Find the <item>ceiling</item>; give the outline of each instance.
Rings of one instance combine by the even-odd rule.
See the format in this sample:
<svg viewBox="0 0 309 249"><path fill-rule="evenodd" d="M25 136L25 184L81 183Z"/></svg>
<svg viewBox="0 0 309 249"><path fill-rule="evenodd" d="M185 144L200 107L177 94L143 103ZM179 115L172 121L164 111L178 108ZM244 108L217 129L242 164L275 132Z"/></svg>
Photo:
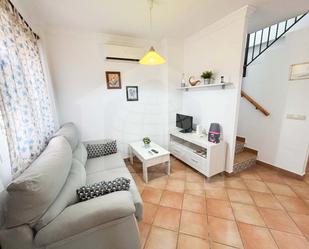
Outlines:
<svg viewBox="0 0 309 249"><path fill-rule="evenodd" d="M228 14L248 4L256 7L256 12L251 16L249 24L249 31L255 31L261 28L282 20L292 17L309 10L309 0L155 0L153 11L153 31L150 36L149 13L148 0L44 0L14 0L13 2L30 16L36 24L40 24L44 28L55 27L59 27L72 30L83 30L108 33L120 35L126 35L136 37L145 37L153 39L160 39L164 37L185 37L218 20Z"/></svg>

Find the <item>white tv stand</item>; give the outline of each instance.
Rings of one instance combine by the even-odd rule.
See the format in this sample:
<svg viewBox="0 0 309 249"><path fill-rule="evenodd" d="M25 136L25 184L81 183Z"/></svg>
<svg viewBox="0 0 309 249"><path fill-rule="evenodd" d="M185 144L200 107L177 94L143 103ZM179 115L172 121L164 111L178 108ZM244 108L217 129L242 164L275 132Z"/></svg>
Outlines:
<svg viewBox="0 0 309 249"><path fill-rule="evenodd" d="M206 176L209 177L225 171L226 151L226 142L221 142L217 144L208 142L206 135L199 135L194 132L190 133L182 133L178 130L170 132L169 149L171 154ZM196 152L200 151L201 153Z"/></svg>

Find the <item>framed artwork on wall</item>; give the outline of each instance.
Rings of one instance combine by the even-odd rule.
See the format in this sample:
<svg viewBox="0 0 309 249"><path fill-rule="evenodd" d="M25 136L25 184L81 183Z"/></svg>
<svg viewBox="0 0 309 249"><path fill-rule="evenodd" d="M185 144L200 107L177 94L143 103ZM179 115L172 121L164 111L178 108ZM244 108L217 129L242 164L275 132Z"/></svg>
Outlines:
<svg viewBox="0 0 309 249"><path fill-rule="evenodd" d="M136 86L127 86L126 89L126 93L127 101L138 101L138 87Z"/></svg>
<svg viewBox="0 0 309 249"><path fill-rule="evenodd" d="M107 89L121 89L121 76L120 72L112 71L106 71L106 79Z"/></svg>
<svg viewBox="0 0 309 249"><path fill-rule="evenodd" d="M290 73L289 80L298 80L309 79L309 62L305 62L307 63L293 64L290 67Z"/></svg>

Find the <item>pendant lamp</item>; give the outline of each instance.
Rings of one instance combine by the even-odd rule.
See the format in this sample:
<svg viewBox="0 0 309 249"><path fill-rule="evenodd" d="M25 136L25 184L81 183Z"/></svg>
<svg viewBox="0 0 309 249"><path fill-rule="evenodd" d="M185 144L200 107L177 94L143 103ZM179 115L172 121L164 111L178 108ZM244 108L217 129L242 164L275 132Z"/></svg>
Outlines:
<svg viewBox="0 0 309 249"><path fill-rule="evenodd" d="M163 64L165 63L165 59L160 55L156 52L153 46L151 46L151 47L147 53L139 60L139 63L143 65L158 65ZM153 0L149 0L150 6L150 29L152 32L152 16Z"/></svg>

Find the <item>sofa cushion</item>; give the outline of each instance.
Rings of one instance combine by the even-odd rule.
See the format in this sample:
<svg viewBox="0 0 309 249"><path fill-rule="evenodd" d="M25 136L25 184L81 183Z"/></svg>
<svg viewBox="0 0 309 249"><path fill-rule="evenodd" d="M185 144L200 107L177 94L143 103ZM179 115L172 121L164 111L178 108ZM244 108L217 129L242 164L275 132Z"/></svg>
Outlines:
<svg viewBox="0 0 309 249"><path fill-rule="evenodd" d="M112 154L117 153L117 144L116 140L112 140L108 139L103 142L104 143L92 144L87 144L86 149L87 149L88 157L89 158L94 158L108 155Z"/></svg>
<svg viewBox="0 0 309 249"><path fill-rule="evenodd" d="M88 156L86 148L84 144L83 143L79 143L76 148L73 152L73 158L79 161L80 163L81 161L81 164L85 166L87 159Z"/></svg>
<svg viewBox="0 0 309 249"><path fill-rule="evenodd" d="M69 174L65 183L59 194L56 199L48 209L46 213L41 217L35 226L35 230L37 231L39 230L50 222L64 210L68 206L78 202L78 197L76 193L76 189L80 188L86 184L86 174L84 166L80 162L75 159L73 159L71 168Z"/></svg>
<svg viewBox="0 0 309 249"><path fill-rule="evenodd" d="M106 246L106 244L99 244L94 241L87 246L83 243L84 246L79 246L75 247L70 245L70 240L77 240L81 241L92 235L90 234L94 231L90 229L106 224L105 228L108 229L101 228L101 237L105 232L109 232L112 240L122 239L121 238L130 231L124 230L120 232L117 228L115 232L115 225L120 223L122 218L131 216L134 214L135 208L133 204L131 194L127 191L119 191L111 194L98 197L85 202L81 202L68 207L47 226L43 228L35 235L34 240L35 248L68 248L75 249L80 248L85 249L89 248L106 249L115 249L124 248L133 249L125 244L119 247ZM61 242L56 245L50 245L57 242ZM132 229L136 228L132 225ZM69 239L66 241L62 240Z"/></svg>
<svg viewBox="0 0 309 249"><path fill-rule="evenodd" d="M122 177L118 177L120 178L116 178L112 181L103 181L89 185L83 186L76 190L77 195L80 202L89 200L104 195L119 191L128 191L130 187L130 181L132 180Z"/></svg>
<svg viewBox="0 0 309 249"><path fill-rule="evenodd" d="M79 133L77 128L75 124L73 123L66 123L61 126L61 127L54 135L53 137L62 136L63 136L66 138L70 145L73 152L75 150L80 141Z"/></svg>
<svg viewBox="0 0 309 249"><path fill-rule="evenodd" d="M134 180L130 173L126 167L122 167L120 168L112 169L94 173L95 174L88 174L88 172L87 171L87 176L86 183L90 185L91 184L102 181L110 181L118 177L123 177L127 178L131 180L130 184L130 188L129 191L131 192L134 203L136 210L135 215L138 220L141 220L143 216L143 203L141 197ZM121 161L123 162L122 158Z"/></svg>
<svg viewBox="0 0 309 249"><path fill-rule="evenodd" d="M9 227L17 226L23 224L28 224L33 225L46 211L56 198L63 186L67 178L72 162L72 151L70 145L64 137L59 136L51 140L46 148L38 158L17 178L7 187L7 191L6 226Z"/></svg>
<svg viewBox="0 0 309 249"><path fill-rule="evenodd" d="M101 157L96 158L88 159L86 163L86 170L87 174L92 174L98 172L104 171L109 169L122 168L126 168L126 166L124 162L120 153L119 152L117 153Z"/></svg>

